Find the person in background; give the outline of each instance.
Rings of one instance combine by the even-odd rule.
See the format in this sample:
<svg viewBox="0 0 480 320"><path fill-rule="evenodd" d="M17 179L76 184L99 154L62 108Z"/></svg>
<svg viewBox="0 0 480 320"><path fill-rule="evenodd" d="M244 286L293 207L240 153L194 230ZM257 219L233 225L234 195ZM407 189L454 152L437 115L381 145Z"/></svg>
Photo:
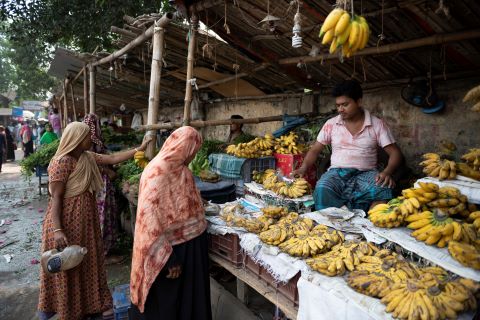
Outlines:
<svg viewBox="0 0 480 320"><path fill-rule="evenodd" d="M15 147L14 137L9 127L6 127L5 130L6 141L7 151L6 160L8 160L15 161L15 153L16 145Z"/></svg>
<svg viewBox="0 0 480 320"><path fill-rule="evenodd" d="M115 190L112 181L115 177L116 173L110 166L100 166L100 171L102 176L103 186L101 190L97 194L97 207L100 223L104 248L104 253L106 256L115 243L117 238L117 215L118 211L115 196ZM94 114L87 114L84 119L84 123L88 125L90 129L90 137L92 141L92 146L91 151L100 154L106 154L106 148L103 142L101 135L100 123L98 117ZM118 262L119 257L112 257L106 262L109 263Z"/></svg>
<svg viewBox="0 0 480 320"><path fill-rule="evenodd" d="M360 84L354 80L347 80L335 86L332 93L339 115L327 121L318 135L317 140L308 152L303 163L300 168L292 173L292 175L303 175L310 166L314 164L325 145L332 145L331 166L327 172L322 175L316 186L314 194L315 208L318 210L330 207L341 207L345 205L350 209L360 209L367 211L374 205L387 201L393 197L392 187L396 186L391 174L402 164L403 156L390 131L384 121L370 114L368 110L362 108L362 101L363 93ZM388 164L382 172L377 171L377 147L383 148L389 157Z"/></svg>
<svg viewBox="0 0 480 320"><path fill-rule="evenodd" d="M60 139L62 134L61 129L61 121L58 109L57 108L53 108L49 116L49 123L52 125L53 131Z"/></svg>
<svg viewBox="0 0 480 320"><path fill-rule="evenodd" d="M45 145L53 142L57 140L59 140L58 139L57 135L53 132L53 128L52 127L48 122L45 126L45 131L41 137L40 140L40 145Z"/></svg>
<svg viewBox="0 0 480 320"><path fill-rule="evenodd" d="M174 131L166 141L161 150L143 171L140 182L135 230L130 287L132 306L129 320L157 320L208 320L212 319L208 266L208 247L206 231L207 225L201 196L195 185L193 175L187 165L192 161L202 144L201 134L192 127L185 126Z"/></svg>
<svg viewBox="0 0 480 320"><path fill-rule="evenodd" d="M230 144L234 142L234 140L243 134L244 134L243 129L242 131L243 125L244 124L231 124L230 127L230 131L229 135L227 139L227 143ZM243 117L239 115L233 115L229 118L232 119L243 119Z"/></svg>
<svg viewBox="0 0 480 320"><path fill-rule="evenodd" d="M52 275L41 269L38 311L39 319L46 320L57 314L61 320L85 319L92 315L96 319L103 316L103 319L114 319L111 294L108 286L104 258L104 251L100 228L95 195L102 187L102 178L98 165L113 165L131 159L138 150L145 150L151 138L147 137L140 147L110 155L101 155L90 151L92 144L90 128L85 123L73 122L66 127L58 148L48 167L50 197L47 211L43 222L41 251L43 252L56 248L63 248L69 245L77 245L85 247L88 251L80 265L75 268Z"/></svg>
<svg viewBox="0 0 480 320"><path fill-rule="evenodd" d="M24 153L24 158L28 157L28 156L34 152L32 128L30 126L27 121L25 121L20 131L20 135L23 147Z"/></svg>
<svg viewBox="0 0 480 320"><path fill-rule="evenodd" d="M2 126L0 126L0 173L2 170L2 165L4 161L6 158L6 153L7 145L5 132L5 128Z"/></svg>
<svg viewBox="0 0 480 320"><path fill-rule="evenodd" d="M35 150L38 143L37 139L40 139L40 136L38 134L38 125L35 123L34 122L31 126L32 132L32 138L33 146L34 150Z"/></svg>

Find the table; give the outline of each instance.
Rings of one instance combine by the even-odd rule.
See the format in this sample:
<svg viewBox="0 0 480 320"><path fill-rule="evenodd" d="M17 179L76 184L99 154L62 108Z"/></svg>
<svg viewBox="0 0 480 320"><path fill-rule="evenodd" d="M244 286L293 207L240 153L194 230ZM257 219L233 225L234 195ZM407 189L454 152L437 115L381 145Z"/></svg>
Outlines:
<svg viewBox="0 0 480 320"><path fill-rule="evenodd" d="M237 279L237 297L244 302L244 299L241 293L246 291L241 287L246 284L257 291L260 294L275 305L279 307L286 316L290 319L297 319L298 308L294 307L291 302L281 295L276 293L274 289L269 287L260 281L254 273L246 269L235 268L233 265L223 259L212 254L210 254L210 259L233 274Z"/></svg>

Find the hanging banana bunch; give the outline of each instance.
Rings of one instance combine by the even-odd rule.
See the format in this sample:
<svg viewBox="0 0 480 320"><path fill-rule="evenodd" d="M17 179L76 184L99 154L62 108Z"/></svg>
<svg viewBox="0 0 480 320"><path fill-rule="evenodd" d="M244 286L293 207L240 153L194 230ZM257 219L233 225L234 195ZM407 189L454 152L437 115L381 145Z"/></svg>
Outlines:
<svg viewBox="0 0 480 320"><path fill-rule="evenodd" d="M340 8L336 8L328 15L323 24L318 37L322 38L322 44L325 45L330 44L329 52L333 55L340 47L342 50L342 56L349 58L356 52L364 48L368 42L370 34L370 28L365 18L357 15L351 15L346 11Z"/></svg>

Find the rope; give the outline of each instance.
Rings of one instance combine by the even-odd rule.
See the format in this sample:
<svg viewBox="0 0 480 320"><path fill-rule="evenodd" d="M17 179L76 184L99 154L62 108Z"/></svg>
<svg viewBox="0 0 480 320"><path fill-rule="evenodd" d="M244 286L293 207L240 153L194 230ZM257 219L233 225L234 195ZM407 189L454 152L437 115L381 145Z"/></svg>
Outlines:
<svg viewBox="0 0 480 320"><path fill-rule="evenodd" d="M446 73L446 46L444 45L442 45L441 56L443 67L443 76L444 80L447 80Z"/></svg>
<svg viewBox="0 0 480 320"><path fill-rule="evenodd" d="M381 40L382 42L385 38L384 31L384 0L382 0L381 18L381 33L378 35L377 48L379 47Z"/></svg>
<svg viewBox="0 0 480 320"><path fill-rule="evenodd" d="M364 62L364 57L361 57L360 59L361 61L363 73L364 81L365 82L367 81L366 72Z"/></svg>
<svg viewBox="0 0 480 320"><path fill-rule="evenodd" d="M230 34L230 30L228 25L227 22L227 4L226 0L224 2L224 27L226 31L227 34Z"/></svg>

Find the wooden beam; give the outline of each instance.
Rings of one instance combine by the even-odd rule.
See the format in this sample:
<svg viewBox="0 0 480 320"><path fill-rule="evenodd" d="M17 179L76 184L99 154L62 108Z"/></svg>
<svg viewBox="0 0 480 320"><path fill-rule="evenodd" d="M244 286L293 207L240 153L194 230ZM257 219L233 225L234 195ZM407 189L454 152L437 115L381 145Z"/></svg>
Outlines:
<svg viewBox="0 0 480 320"><path fill-rule="evenodd" d="M116 33L121 35L126 36L130 38L134 38L135 39L138 35L138 34L125 29L120 28L115 26L111 26L111 32Z"/></svg>
<svg viewBox="0 0 480 320"><path fill-rule="evenodd" d="M88 83L87 72L87 68L88 67L84 66L83 71L83 96L84 102L83 100L84 108L84 114L87 115L88 113Z"/></svg>
<svg viewBox="0 0 480 320"><path fill-rule="evenodd" d="M226 1L222 0L203 0L205 1L200 1L194 4L193 6L193 10L196 12L202 11L210 8L216 6L223 4Z"/></svg>
<svg viewBox="0 0 480 320"><path fill-rule="evenodd" d="M407 41L398 43L388 44L383 46L366 48L353 54L353 56L361 56L391 53L403 50L448 43L480 38L480 29L475 29L471 30L451 33L438 34L431 36ZM338 54L322 54L324 55L310 56L303 56L281 59L277 62L281 65L296 64L300 62L305 63L327 60L338 59Z"/></svg>
<svg viewBox="0 0 480 320"><path fill-rule="evenodd" d="M73 85L70 81L69 84L71 95L72 101L73 117L73 121L77 121L77 117L75 101Z"/></svg>
<svg viewBox="0 0 480 320"><path fill-rule="evenodd" d="M132 49L143 43L148 39L152 37L154 29L154 25L149 28L139 36L133 40L127 45L121 49L116 51L108 56L97 61L91 65L95 66L111 62L118 58ZM165 27L169 23L173 17L173 13L166 13L163 17L158 20L157 26L161 27Z"/></svg>
<svg viewBox="0 0 480 320"><path fill-rule="evenodd" d="M238 119L211 120L204 121L202 120L195 120L191 121L189 125L193 127L201 128L211 126L215 126L237 124L256 124L265 122L282 121L284 116L285 115L276 115L278 116L260 117L256 118ZM138 127L137 130L142 131L151 130L170 129L174 129L182 126L184 124L181 122L172 122L170 123L161 123L150 125L146 125ZM331 115L332 113L330 112L325 114L309 113L295 115L298 116L324 116L326 117Z"/></svg>
<svg viewBox="0 0 480 320"><path fill-rule="evenodd" d="M150 88L148 104L147 125L155 124L158 120L160 89L161 80L162 62L165 32L164 28L155 26L154 28L153 41L152 63L151 68ZM156 135L155 131L150 131L146 134L152 136L152 141L148 144L145 155L150 161L154 156L156 143Z"/></svg>
<svg viewBox="0 0 480 320"><path fill-rule="evenodd" d="M95 73L96 73L95 69L96 67L91 64L89 65L90 87L90 92L89 90L90 96L90 106L89 113L94 114L95 114L96 110L94 109L96 108L95 103L95 93L96 87L95 80Z"/></svg>
<svg viewBox="0 0 480 320"><path fill-rule="evenodd" d="M189 39L188 48L187 64L186 85L184 107L184 112L183 125L187 126L190 124L191 116L192 87L193 69L194 61L195 57L196 41L196 36L198 25L198 17L195 11L192 11L190 23Z"/></svg>
<svg viewBox="0 0 480 320"><path fill-rule="evenodd" d="M64 122L64 126L66 127L68 123L68 115L67 96L67 91L68 79L64 79L63 84L63 90L64 94L63 95L63 104L64 110L63 117L62 121Z"/></svg>
<svg viewBox="0 0 480 320"><path fill-rule="evenodd" d="M261 71L269 67L269 63L263 63L262 65L256 68L255 68L249 72L244 72L228 77L214 81L198 86L198 89L202 89L206 88L220 84L226 83L234 80L237 79L245 77L257 72Z"/></svg>

